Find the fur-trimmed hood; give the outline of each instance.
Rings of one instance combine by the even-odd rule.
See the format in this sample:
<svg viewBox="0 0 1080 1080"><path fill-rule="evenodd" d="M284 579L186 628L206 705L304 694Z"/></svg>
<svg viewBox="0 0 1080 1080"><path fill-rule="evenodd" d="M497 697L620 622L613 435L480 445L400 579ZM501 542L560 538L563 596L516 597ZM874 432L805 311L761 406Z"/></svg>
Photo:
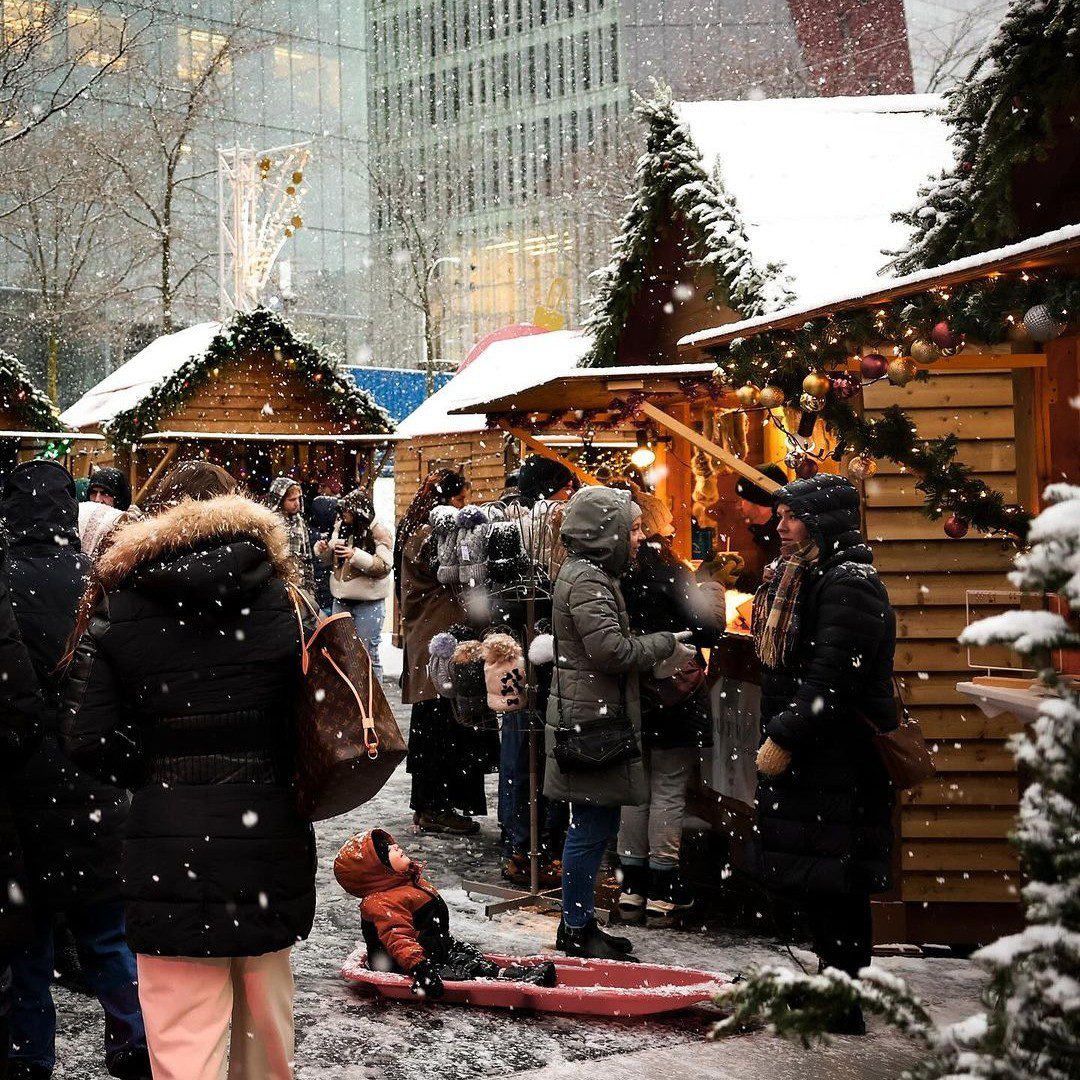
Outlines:
<svg viewBox="0 0 1080 1080"><path fill-rule="evenodd" d="M295 583L296 572L290 556L285 528L280 517L269 509L233 493L203 501L186 500L155 515L123 525L96 565L96 576L106 593L124 584L148 591L167 591L182 596L192 592L217 598L258 587L272 576Z"/></svg>

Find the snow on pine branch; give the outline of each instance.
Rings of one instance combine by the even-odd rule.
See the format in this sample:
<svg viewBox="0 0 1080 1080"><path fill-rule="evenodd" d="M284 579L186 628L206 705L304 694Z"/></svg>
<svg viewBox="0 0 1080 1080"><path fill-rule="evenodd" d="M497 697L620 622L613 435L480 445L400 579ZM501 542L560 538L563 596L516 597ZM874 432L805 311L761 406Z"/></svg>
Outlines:
<svg viewBox="0 0 1080 1080"><path fill-rule="evenodd" d="M980 620L972 624L961 633L959 640L961 644L971 646L983 646L995 644L1009 644L1025 656L1070 645L1080 644L1080 636L1071 630L1062 615L1044 611L1018 611L1014 610Z"/></svg>

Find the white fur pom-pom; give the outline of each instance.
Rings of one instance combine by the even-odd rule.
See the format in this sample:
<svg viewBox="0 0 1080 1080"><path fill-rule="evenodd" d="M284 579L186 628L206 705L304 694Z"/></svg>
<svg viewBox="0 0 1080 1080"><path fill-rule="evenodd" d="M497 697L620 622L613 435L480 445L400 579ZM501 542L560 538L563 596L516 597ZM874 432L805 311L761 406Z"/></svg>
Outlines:
<svg viewBox="0 0 1080 1080"><path fill-rule="evenodd" d="M551 664L554 660L554 643L553 634L545 633L535 636L529 647L528 656L530 662L535 665Z"/></svg>

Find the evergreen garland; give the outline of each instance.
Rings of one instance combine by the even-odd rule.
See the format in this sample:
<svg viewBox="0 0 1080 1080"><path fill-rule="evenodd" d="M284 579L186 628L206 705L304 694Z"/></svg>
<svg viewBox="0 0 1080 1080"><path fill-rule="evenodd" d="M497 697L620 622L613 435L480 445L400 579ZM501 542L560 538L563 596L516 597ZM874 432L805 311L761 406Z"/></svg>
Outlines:
<svg viewBox="0 0 1080 1080"><path fill-rule="evenodd" d="M1057 483L1045 491L1046 508L1030 525L1031 550L1016 557L1011 582L1017 589L1057 595L1061 611L1012 611L971 624L959 638L963 645L1005 644L1018 651L1037 669L1046 697L1030 730L1013 738L1013 748L1030 781L1022 797L1017 828L1011 839L1018 849L1026 883L1022 889L1026 928L978 951L973 958L991 974L984 1000L987 1011L945 1028L935 1028L922 1004L900 980L874 967L864 968L856 980L832 969L811 977L772 965L756 970L720 999L733 1013L714 1030L716 1036L731 1033L762 1017L781 1034L811 1041L856 1003L882 1017L917 1041L927 1054L907 1075L923 1080L1074 1080L1080 1060L1080 805L1080 689L1054 666L1054 657L1080 644L1076 628L1080 605L1080 487Z"/></svg>
<svg viewBox="0 0 1080 1080"><path fill-rule="evenodd" d="M788 402L797 403L804 379L810 372L849 368L852 357L873 347L888 357L907 354L914 339L931 340L933 326L945 321L952 333L992 345L1022 333L1023 314L1035 304L1045 304L1063 324L1080 308L1080 278L1046 277L1031 271L974 280L945 289L937 289L875 307L831 314L790 330L776 330L733 341L717 350L718 378L730 386L780 386ZM835 393L828 393L821 417L840 439L840 451L864 452L902 464L920 476L917 488L925 494L924 512L933 520L951 511L984 532L1024 536L1028 517L955 460L959 441L952 435L921 441L911 419L896 406L886 410L879 420L867 420ZM917 378L931 378L925 370Z"/></svg>
<svg viewBox="0 0 1080 1080"><path fill-rule="evenodd" d="M32 430L47 431L66 430L59 419L58 411L49 397L35 386L27 369L16 357L0 349L0 407L9 410Z"/></svg>
<svg viewBox="0 0 1080 1080"><path fill-rule="evenodd" d="M307 339L298 336L281 316L263 306L249 312L237 312L221 328L203 354L190 358L175 372L153 387L137 405L117 415L103 425L104 434L114 446L130 446L155 429L159 420L181 407L194 391L209 382L214 372L240 360L258 355L284 354L283 362L326 400L334 416L350 430L362 433L384 434L394 430L389 415L368 392L357 386L338 360Z"/></svg>
<svg viewBox="0 0 1080 1080"><path fill-rule="evenodd" d="M918 206L895 217L915 230L907 250L896 260L896 271L902 274L993 249L1021 239L1013 212L1012 181L1015 166L1055 151L1049 144L1052 125L1060 110L1070 101L1077 102L1077 88L1080 84L1080 0L1015 0L994 40L981 55L969 76L946 94L946 110L955 149L954 167L920 189Z"/></svg>
<svg viewBox="0 0 1080 1080"><path fill-rule="evenodd" d="M707 297L714 304L724 300L747 318L783 308L795 300L776 264L757 269L735 199L725 188L718 171L708 175L687 126L678 119L669 93L658 88L656 98L638 101L634 114L646 127L646 148L635 169L636 194L613 244L613 261L593 275L598 283L583 330L594 339L581 367L615 366L619 341L634 303L648 276L648 267L661 226L678 214L689 227L690 241L687 264L709 269L716 284Z"/></svg>

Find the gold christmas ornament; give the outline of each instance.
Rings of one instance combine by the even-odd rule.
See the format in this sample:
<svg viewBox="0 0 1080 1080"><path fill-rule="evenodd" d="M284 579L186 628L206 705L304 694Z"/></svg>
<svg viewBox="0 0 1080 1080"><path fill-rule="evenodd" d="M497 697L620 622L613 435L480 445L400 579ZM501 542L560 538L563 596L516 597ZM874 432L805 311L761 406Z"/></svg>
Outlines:
<svg viewBox="0 0 1080 1080"><path fill-rule="evenodd" d="M296 195L296 187L293 185L288 185L285 189L286 194L291 197Z"/></svg>
<svg viewBox="0 0 1080 1080"><path fill-rule="evenodd" d="M846 467L848 473L853 479L861 481L874 476L877 471L877 463L869 454L858 454L849 460Z"/></svg>
<svg viewBox="0 0 1080 1080"><path fill-rule="evenodd" d="M273 162L267 157L265 157L258 162L258 167L264 178L266 174L268 174L272 168Z"/></svg>
<svg viewBox="0 0 1080 1080"><path fill-rule="evenodd" d="M303 223L303 220L301 216L297 214L291 218L291 224L294 229L298 229L302 227Z"/></svg>
<svg viewBox="0 0 1080 1080"><path fill-rule="evenodd" d="M297 185L301 183L303 179L303 173L300 171L294 171L291 178L294 185Z"/></svg>
<svg viewBox="0 0 1080 1080"><path fill-rule="evenodd" d="M941 357L942 353L941 349L931 342L923 339L917 339L911 343L910 351L911 359L920 364L931 364ZM890 370L889 376L892 381L892 374Z"/></svg>
<svg viewBox="0 0 1080 1080"><path fill-rule="evenodd" d="M785 402L785 395L783 390L778 386L772 385L768 385L760 391L758 402L761 406L769 409L776 408L783 406Z"/></svg>
<svg viewBox="0 0 1080 1080"><path fill-rule="evenodd" d="M759 389L751 384L747 384L738 388L735 392L736 398L743 407L749 408L754 406L758 403L760 395Z"/></svg>
<svg viewBox="0 0 1080 1080"><path fill-rule="evenodd" d="M805 393L817 398L824 398L831 388L831 381L827 375L820 371L811 373L804 378L802 385L803 390Z"/></svg>
<svg viewBox="0 0 1080 1080"><path fill-rule="evenodd" d="M803 393L800 397L799 401L800 407L804 412L820 412L825 406L825 398L807 393Z"/></svg>
<svg viewBox="0 0 1080 1080"><path fill-rule="evenodd" d="M905 385L913 379L916 373L915 361L906 357L899 357L891 360L887 363L886 373L890 382L894 385L901 387Z"/></svg>

